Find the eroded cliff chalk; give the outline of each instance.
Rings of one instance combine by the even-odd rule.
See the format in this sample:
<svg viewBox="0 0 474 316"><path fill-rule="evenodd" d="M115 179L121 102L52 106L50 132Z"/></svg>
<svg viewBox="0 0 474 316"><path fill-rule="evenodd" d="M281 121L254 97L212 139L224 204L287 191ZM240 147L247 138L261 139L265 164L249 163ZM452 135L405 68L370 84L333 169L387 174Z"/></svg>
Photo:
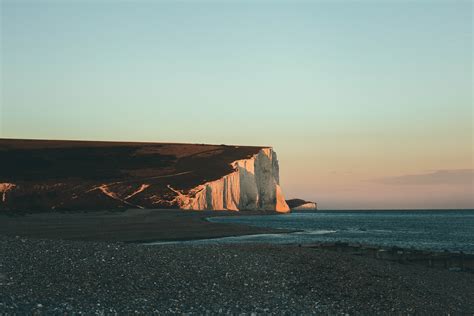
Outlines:
<svg viewBox="0 0 474 316"><path fill-rule="evenodd" d="M15 184L11 183L0 183L0 187L1 199L2 202L6 202L7 196L7 192L15 188L16 186Z"/></svg>
<svg viewBox="0 0 474 316"><path fill-rule="evenodd" d="M288 212L289 208L283 196L279 183L279 168L277 156L271 147L162 143L110 142L0 139L0 163L8 168L4 169L0 175L0 211L28 210L32 212L80 210L107 210L132 208L206 210L269 210L283 212Z"/></svg>
<svg viewBox="0 0 474 316"><path fill-rule="evenodd" d="M178 191L171 188L177 195L176 201L182 209L195 210L273 210L279 212L289 212L290 210L283 196L279 183L279 166L276 154L271 148L263 148L255 155L248 159L237 160L232 163L234 170L233 172L217 180L205 183L191 190L186 195Z"/></svg>

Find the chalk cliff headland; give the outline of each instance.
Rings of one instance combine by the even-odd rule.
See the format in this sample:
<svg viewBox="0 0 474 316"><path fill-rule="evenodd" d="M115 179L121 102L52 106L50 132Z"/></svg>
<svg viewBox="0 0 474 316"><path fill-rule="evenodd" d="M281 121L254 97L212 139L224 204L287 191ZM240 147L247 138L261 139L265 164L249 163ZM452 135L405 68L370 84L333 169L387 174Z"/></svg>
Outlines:
<svg viewBox="0 0 474 316"><path fill-rule="evenodd" d="M291 200L286 200L288 207L289 205L290 210L301 211L316 211L317 209L317 203L315 202L307 201L300 199L289 199Z"/></svg>
<svg viewBox="0 0 474 316"><path fill-rule="evenodd" d="M279 166L277 156L271 147L234 146L193 144L104 142L0 139L0 211L12 211L19 210L31 212L49 210L95 210L125 208L177 208L187 210L269 210L283 212L290 212L279 184Z"/></svg>

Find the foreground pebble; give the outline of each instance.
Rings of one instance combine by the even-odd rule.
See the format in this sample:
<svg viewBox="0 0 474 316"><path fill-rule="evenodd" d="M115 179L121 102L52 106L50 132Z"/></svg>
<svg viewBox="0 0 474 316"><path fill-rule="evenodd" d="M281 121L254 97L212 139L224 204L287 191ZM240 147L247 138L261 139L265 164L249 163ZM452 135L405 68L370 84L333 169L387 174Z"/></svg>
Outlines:
<svg viewBox="0 0 474 316"><path fill-rule="evenodd" d="M156 313L183 314L237 314L256 315L261 314L382 313L421 313L425 314L474 313L474 274L431 269L383 261L346 254L294 246L276 245L187 245L180 244L149 246L135 244L40 240L8 237L0 237L0 313L71 314Z"/></svg>

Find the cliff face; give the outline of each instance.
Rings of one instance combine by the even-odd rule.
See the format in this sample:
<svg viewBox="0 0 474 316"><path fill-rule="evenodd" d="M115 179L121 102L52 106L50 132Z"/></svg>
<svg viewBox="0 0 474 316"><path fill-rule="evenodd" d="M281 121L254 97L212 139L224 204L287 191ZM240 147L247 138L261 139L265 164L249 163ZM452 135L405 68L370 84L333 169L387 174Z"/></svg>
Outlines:
<svg viewBox="0 0 474 316"><path fill-rule="evenodd" d="M49 210L92 210L126 208L176 208L192 210L272 210L286 213L290 210L284 198L279 185L279 167L276 154L270 147L261 147L185 144L46 141L7 140L0 139L0 210L23 210L31 212Z"/></svg>
<svg viewBox="0 0 474 316"><path fill-rule="evenodd" d="M284 198L279 185L279 166L276 154L271 148L264 148L251 158L234 161L232 164L234 171L224 176L217 180L200 185L184 194L170 187L169 188L177 194L176 200L181 209L202 210L274 210L280 212L288 212L289 208Z"/></svg>

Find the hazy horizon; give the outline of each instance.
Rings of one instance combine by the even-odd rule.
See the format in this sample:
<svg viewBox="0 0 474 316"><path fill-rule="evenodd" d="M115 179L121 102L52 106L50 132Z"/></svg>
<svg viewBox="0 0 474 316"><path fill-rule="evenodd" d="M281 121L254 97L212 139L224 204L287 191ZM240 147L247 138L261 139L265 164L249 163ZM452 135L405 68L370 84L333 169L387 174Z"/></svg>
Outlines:
<svg viewBox="0 0 474 316"><path fill-rule="evenodd" d="M272 146L279 156L282 188L286 198L300 198L316 201L321 209L474 209L472 62L473 5L471 1L335 1L277 1L233 1L225 3L198 1L171 2L49 1L3 1L1 5L0 90L0 138L15 138L200 143Z"/></svg>

